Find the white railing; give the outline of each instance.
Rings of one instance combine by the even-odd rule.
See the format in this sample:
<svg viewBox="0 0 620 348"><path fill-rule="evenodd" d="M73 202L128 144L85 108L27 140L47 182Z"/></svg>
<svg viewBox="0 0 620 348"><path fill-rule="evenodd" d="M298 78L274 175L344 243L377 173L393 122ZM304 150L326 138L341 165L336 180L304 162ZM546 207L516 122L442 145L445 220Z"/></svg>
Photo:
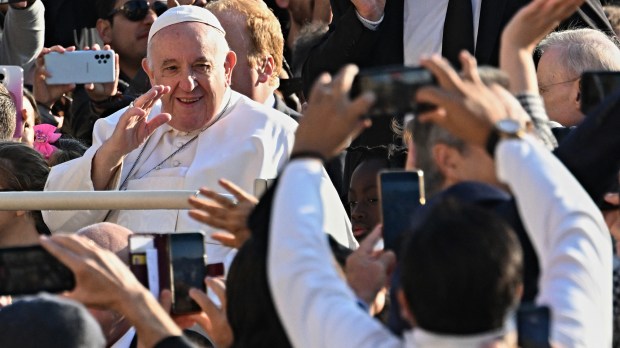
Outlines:
<svg viewBox="0 0 620 348"><path fill-rule="evenodd" d="M191 196L196 196L199 191L182 190L140 191L134 190L132 191L30 191L0 192L0 210L155 210L178 209L192 209L187 200Z"/></svg>

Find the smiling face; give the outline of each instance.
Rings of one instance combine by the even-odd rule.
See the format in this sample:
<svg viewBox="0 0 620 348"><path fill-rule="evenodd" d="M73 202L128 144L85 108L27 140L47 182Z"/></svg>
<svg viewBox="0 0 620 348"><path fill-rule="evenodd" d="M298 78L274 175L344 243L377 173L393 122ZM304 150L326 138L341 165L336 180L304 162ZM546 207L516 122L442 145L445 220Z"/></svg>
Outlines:
<svg viewBox="0 0 620 348"><path fill-rule="evenodd" d="M216 30L204 24L195 22L185 22L166 27L153 36L149 48L147 60L143 61L143 67L149 76L152 85L163 85L171 87L171 92L162 97L162 111L172 114L172 120L168 123L174 128L181 131L191 131L203 128L214 122L214 117L221 110L225 92L230 83L231 74L236 61L236 55L229 50L223 35Z"/></svg>

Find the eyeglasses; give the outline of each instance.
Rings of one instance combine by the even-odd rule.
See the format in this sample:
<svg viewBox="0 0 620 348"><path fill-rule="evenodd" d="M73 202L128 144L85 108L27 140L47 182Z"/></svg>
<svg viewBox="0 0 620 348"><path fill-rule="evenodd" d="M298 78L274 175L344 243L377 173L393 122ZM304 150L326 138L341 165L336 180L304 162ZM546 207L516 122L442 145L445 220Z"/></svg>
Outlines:
<svg viewBox="0 0 620 348"><path fill-rule="evenodd" d="M580 79L580 76L577 77L566 81L565 81L553 83L543 86L539 86L539 92L541 95L549 91L549 88L553 86L570 83L576 81Z"/></svg>
<svg viewBox="0 0 620 348"><path fill-rule="evenodd" d="M165 12L168 8L166 3L161 1L155 1L150 7L148 2L144 0L132 0L127 2L122 6L120 8L114 9L108 14L108 18L112 18L116 14L120 12L130 21L141 21L147 16L149 9L153 10L158 17Z"/></svg>

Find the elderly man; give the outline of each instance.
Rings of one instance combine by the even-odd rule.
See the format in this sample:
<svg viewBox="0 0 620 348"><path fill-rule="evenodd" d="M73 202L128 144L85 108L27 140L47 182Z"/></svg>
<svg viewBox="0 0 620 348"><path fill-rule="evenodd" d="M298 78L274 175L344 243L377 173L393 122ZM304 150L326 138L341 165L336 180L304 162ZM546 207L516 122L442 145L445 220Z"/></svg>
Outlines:
<svg viewBox="0 0 620 348"><path fill-rule="evenodd" d="M566 127L578 125L585 117L580 108L581 99L580 78L582 73L586 71L615 71L620 70L620 50L615 42L604 33L593 29L574 29L550 33L545 39L540 42L537 48L541 55L537 70L540 92L550 119L559 123Z"/></svg>
<svg viewBox="0 0 620 348"><path fill-rule="evenodd" d="M155 21L149 32L147 57L142 64L154 87L147 93L137 98L131 106L97 122L93 134L93 145L83 157L54 167L46 185L46 190L150 190L154 189L195 190L202 186L216 188L218 178L226 177L247 191L251 191L255 178L273 178L287 159L294 139L295 122L285 115L252 101L230 89L231 74L236 62L235 53L229 50L220 22L208 10L194 6L180 6L169 10ZM205 227L190 218L185 211L93 211L45 212L45 219L51 231L71 232L93 222L107 221L116 222L136 232L145 231L164 232L197 230ZM208 263L217 263L223 261L229 249L215 243L207 243Z"/></svg>

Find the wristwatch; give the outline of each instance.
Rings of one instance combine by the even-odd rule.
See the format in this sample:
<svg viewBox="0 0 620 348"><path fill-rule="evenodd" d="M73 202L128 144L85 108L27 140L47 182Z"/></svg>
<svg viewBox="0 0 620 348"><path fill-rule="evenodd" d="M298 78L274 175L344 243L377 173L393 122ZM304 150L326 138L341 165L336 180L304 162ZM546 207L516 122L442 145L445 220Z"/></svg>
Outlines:
<svg viewBox="0 0 620 348"><path fill-rule="evenodd" d="M513 119L507 118L500 120L496 123L494 128L489 135L486 145L486 149L489 154L493 159L496 147L500 140L507 139L519 139L523 137L523 129L518 121Z"/></svg>

